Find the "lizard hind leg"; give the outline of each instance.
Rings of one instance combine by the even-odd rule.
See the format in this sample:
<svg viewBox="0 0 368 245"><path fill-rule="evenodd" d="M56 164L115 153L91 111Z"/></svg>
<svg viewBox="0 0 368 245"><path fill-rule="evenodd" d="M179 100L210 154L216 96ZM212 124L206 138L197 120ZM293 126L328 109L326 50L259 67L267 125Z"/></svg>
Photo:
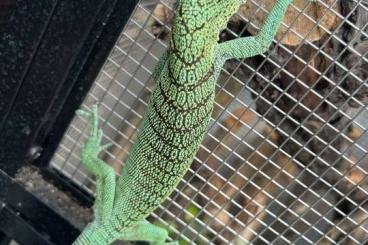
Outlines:
<svg viewBox="0 0 368 245"><path fill-rule="evenodd" d="M116 182L115 177L115 173L112 167L106 164L105 162L98 158L98 154L112 144L101 145L101 141L103 134L102 130L98 126L98 110L97 105L94 105L91 111L78 110L76 114L92 120L92 126L90 134L82 150L81 161L84 167L96 177L96 188L94 208L94 217L95 215L94 223L99 224L103 223L109 220L111 217L115 193L115 188Z"/></svg>
<svg viewBox="0 0 368 245"><path fill-rule="evenodd" d="M178 245L179 243L175 241L173 242L166 242L166 241L168 237L168 233L166 229L157 226L146 222L145 221L141 221L131 227L128 228L124 230L123 234L121 235L119 239L123 240L136 241L143 241L148 242L152 245Z"/></svg>

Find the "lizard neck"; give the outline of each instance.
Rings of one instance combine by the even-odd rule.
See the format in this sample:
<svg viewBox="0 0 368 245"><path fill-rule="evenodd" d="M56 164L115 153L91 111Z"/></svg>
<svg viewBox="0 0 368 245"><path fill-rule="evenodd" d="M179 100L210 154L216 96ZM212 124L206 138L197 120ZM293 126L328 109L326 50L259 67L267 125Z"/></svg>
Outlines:
<svg viewBox="0 0 368 245"><path fill-rule="evenodd" d="M213 69L219 57L214 57L214 51L218 41L220 31L225 28L228 20L239 7L243 0L181 0L178 5L177 12L172 30L172 35L170 43L169 70L172 79L181 84L195 84L208 73L208 71Z"/></svg>

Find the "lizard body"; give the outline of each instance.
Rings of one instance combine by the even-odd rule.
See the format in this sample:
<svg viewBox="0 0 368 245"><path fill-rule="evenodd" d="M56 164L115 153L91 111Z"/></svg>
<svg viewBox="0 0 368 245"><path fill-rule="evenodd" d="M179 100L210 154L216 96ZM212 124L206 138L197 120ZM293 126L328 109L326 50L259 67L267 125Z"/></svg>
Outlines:
<svg viewBox="0 0 368 245"><path fill-rule="evenodd" d="M92 118L92 132L82 151L82 162L87 169L96 175L96 198L94 207L95 219L85 229L74 244L78 245L109 244L116 240L144 240L156 245L169 244L166 240L169 233L165 230L143 221L150 214L170 195L189 168L203 138L210 119L215 97L215 84L223 64L227 59L250 57L265 52L270 45L291 0L277 0L258 36L241 38L218 44L219 32L224 29L229 18L236 12L243 0L181 0L178 5L170 44L156 66L152 75L157 85L152 95L135 143L128 159L117 181L113 170L96 156L105 146L100 146L102 131L98 129L97 107L94 105L92 112L81 111L77 112L83 116Z"/></svg>

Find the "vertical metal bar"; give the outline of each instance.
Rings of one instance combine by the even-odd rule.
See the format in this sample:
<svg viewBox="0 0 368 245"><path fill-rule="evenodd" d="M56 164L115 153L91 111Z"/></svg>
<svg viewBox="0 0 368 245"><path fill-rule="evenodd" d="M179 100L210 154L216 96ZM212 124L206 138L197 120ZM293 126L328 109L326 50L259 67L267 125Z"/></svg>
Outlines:
<svg viewBox="0 0 368 245"><path fill-rule="evenodd" d="M11 19L7 23L8 28L0 33L0 52L1 56L0 63L0 114L2 115L0 119L0 136L2 134L4 123L11 109L31 63L44 34L57 3L57 0L44 0L33 2L25 1L21 0L16 7Z"/></svg>

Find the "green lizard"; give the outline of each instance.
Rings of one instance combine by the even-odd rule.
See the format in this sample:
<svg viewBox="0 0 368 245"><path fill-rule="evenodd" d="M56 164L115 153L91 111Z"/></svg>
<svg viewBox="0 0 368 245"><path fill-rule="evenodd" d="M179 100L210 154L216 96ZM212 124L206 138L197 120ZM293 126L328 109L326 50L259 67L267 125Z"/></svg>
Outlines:
<svg viewBox="0 0 368 245"><path fill-rule="evenodd" d="M110 244L116 240L134 240L147 241L155 245L176 244L175 242L166 242L169 233L164 229L145 222L144 219L152 212L170 195L189 168L203 138L211 117L214 101L216 80L225 61L229 59L251 57L265 52L269 47L288 6L292 0L277 0L257 36L240 38L218 44L219 32L225 28L228 20L245 0L180 0L178 5L169 47L158 62L152 75L157 85L152 95L135 143L128 159L117 181L113 169L98 158L98 153L107 146L100 146L102 132L98 127L97 105L93 107L92 112L78 110L79 114L93 120L91 134L82 151L82 162L87 169L96 176L96 197L94 207L94 221L89 224L73 244L79 245L99 245Z"/></svg>

